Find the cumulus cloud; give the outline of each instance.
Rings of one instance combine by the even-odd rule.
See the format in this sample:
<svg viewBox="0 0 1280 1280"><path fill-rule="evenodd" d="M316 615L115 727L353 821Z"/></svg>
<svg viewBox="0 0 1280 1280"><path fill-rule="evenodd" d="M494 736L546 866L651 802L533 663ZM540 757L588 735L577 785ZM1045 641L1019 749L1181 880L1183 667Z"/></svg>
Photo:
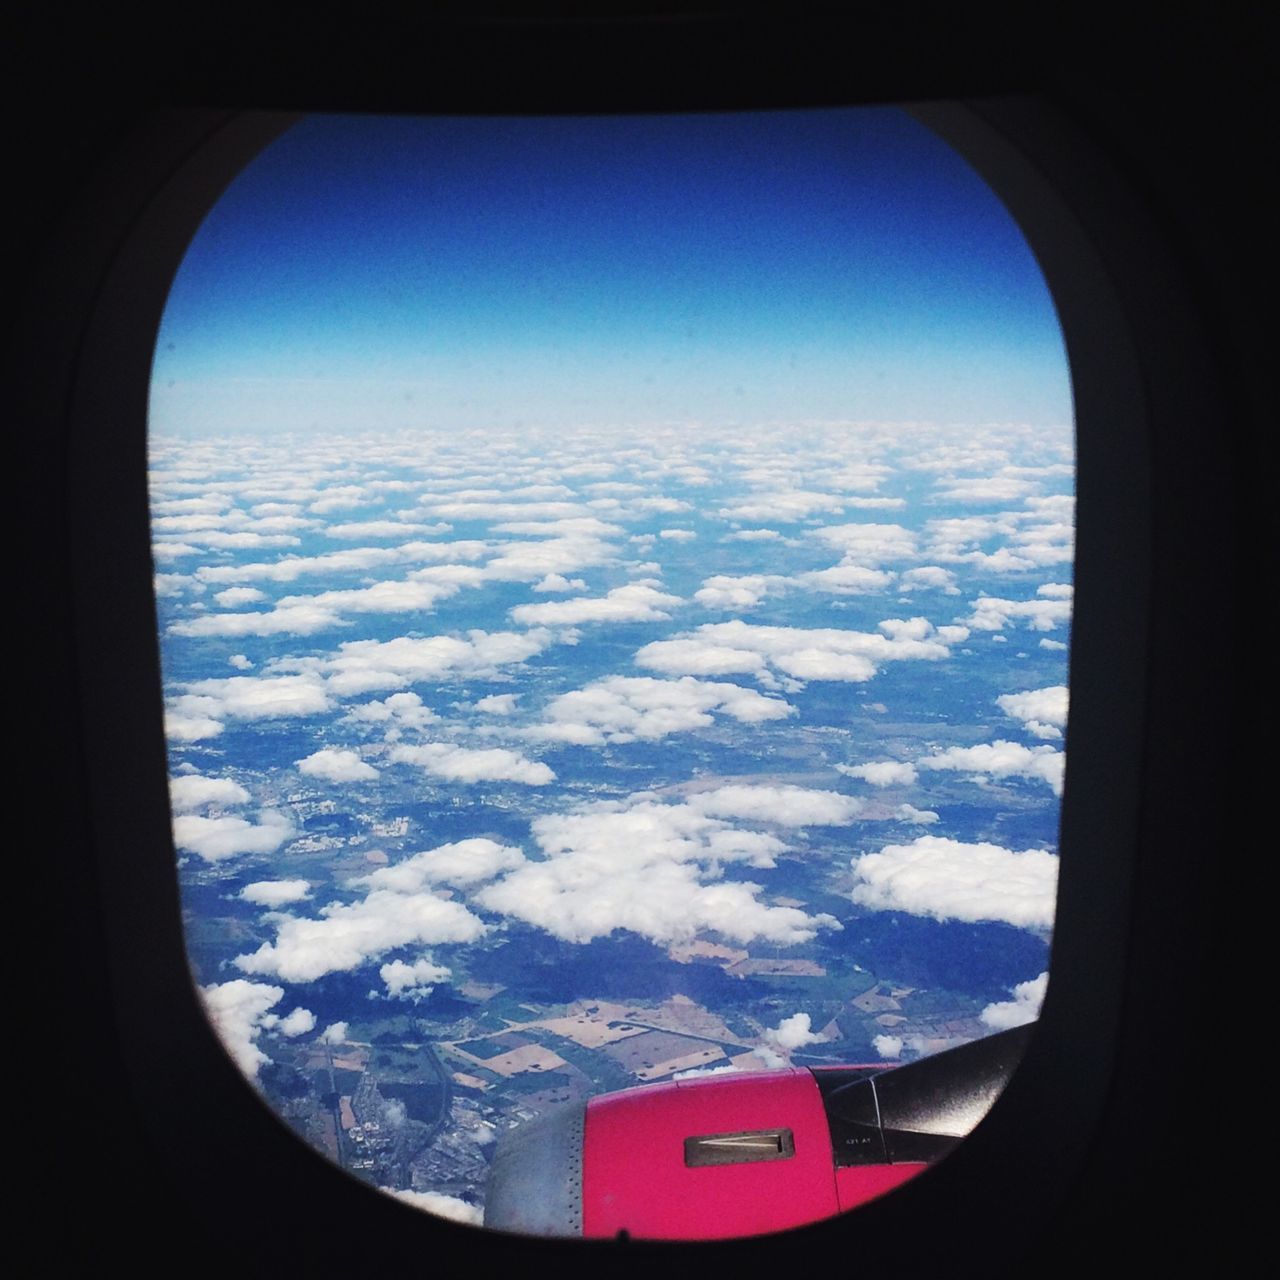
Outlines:
<svg viewBox="0 0 1280 1280"><path fill-rule="evenodd" d="M743 829L711 814L714 793L705 793L684 803L664 803L643 793L621 801L597 801L565 814L542 815L531 826L545 860L527 863L476 893L473 899L483 907L537 926L565 941L582 943L623 928L662 943L688 941L708 930L741 943L759 939L786 946L812 939L820 928L840 928L835 918L762 902L760 884L723 880L723 864L737 862L768 869L788 846L771 834ZM814 805L825 805L820 791Z"/></svg>
<svg viewBox="0 0 1280 1280"><path fill-rule="evenodd" d="M262 944L256 952L236 957L235 963L244 973L272 975L290 983L311 982L329 973L355 970L389 951L406 946L475 941L486 931L482 922L459 903L441 898L429 892L403 893L380 887L372 890L361 900L347 904L335 902L321 908L317 919L283 915L275 918L276 934L274 942Z"/></svg>
<svg viewBox="0 0 1280 1280"><path fill-rule="evenodd" d="M922 836L909 845L889 845L879 852L854 858L854 902L877 910L895 910L942 920L1001 921L1023 928L1048 929L1053 923L1058 864L1057 856L1043 850L1012 851L990 843L968 844L944 837Z"/></svg>
<svg viewBox="0 0 1280 1280"><path fill-rule="evenodd" d="M429 957L423 956L411 964L397 959L380 967L379 974L390 998L406 1000L416 1002L430 995L436 983L448 981L452 973L448 967L436 964Z"/></svg>
<svg viewBox="0 0 1280 1280"><path fill-rule="evenodd" d="M845 505L842 499L831 494L802 490L798 488L766 493L758 493L717 511L716 515L721 519L737 521L793 523L802 520L818 512L841 512Z"/></svg>
<svg viewBox="0 0 1280 1280"><path fill-rule="evenodd" d="M308 776L332 783L339 784L376 779L380 776L379 771L361 759L358 753L352 750L324 748L295 763L299 771Z"/></svg>
<svg viewBox="0 0 1280 1280"><path fill-rule="evenodd" d="M279 881L258 881L245 886L238 897L244 900L262 906L275 908L305 899L310 896L310 883L305 878Z"/></svg>
<svg viewBox="0 0 1280 1280"><path fill-rule="evenodd" d="M565 592L572 590L585 590L587 585L585 580L581 578L570 579L559 573L550 573L532 585L532 591L540 593Z"/></svg>
<svg viewBox="0 0 1280 1280"><path fill-rule="evenodd" d="M995 1032L1027 1024L1038 1018L1048 982L1048 972L1042 972L1037 978L1018 984L1013 988L1011 1001L988 1004L979 1015L980 1020Z"/></svg>
<svg viewBox="0 0 1280 1280"><path fill-rule="evenodd" d="M873 1048L882 1059L895 1060L900 1059L904 1045L903 1038L896 1036L881 1034L875 1036L872 1041Z"/></svg>
<svg viewBox="0 0 1280 1280"><path fill-rule="evenodd" d="M236 979L225 983L210 985L198 988L205 1011L221 1042L242 1072L250 1078L256 1077L260 1067L272 1061L256 1044L265 1027L271 1010L285 995L281 987Z"/></svg>
<svg viewBox="0 0 1280 1280"><path fill-rule="evenodd" d="M857 799L835 792L810 789L787 784L771 785L733 784L691 795L686 802L690 808L717 818L739 819L782 826L799 827L814 825L845 825L858 814L862 806Z"/></svg>
<svg viewBox="0 0 1280 1280"><path fill-rule="evenodd" d="M257 824L245 819L231 816L209 817L193 814L176 815L172 824L175 845L180 849L195 853L206 861L214 862L245 853L272 853L294 835L294 827L287 815L277 811L263 811Z"/></svg>
<svg viewBox="0 0 1280 1280"><path fill-rule="evenodd" d="M794 680L866 681L874 676L883 662L914 659L937 660L950 656L948 642L924 617L907 620L888 619L880 624L881 634L835 629L812 629L750 625L739 620L701 626L696 631L643 646L636 654L637 665L669 673L698 675L746 673L762 676L770 667Z"/></svg>
<svg viewBox="0 0 1280 1280"><path fill-rule="evenodd" d="M778 1027L766 1030L764 1034L767 1041L785 1054L789 1054L808 1045L821 1042L824 1037L812 1031L810 1014L799 1012L782 1020Z"/></svg>
<svg viewBox="0 0 1280 1280"><path fill-rule="evenodd" d="M473 629L464 637L445 635L420 637L403 636L387 641L361 640L342 643L337 654L322 661L317 670L325 676L322 686L340 697L376 691L402 688L414 683L429 683L453 678L490 677L507 667L514 666L543 651L552 643L552 632L540 628L524 632L488 632ZM319 674L312 677L319 683Z"/></svg>
<svg viewBox="0 0 1280 1280"><path fill-rule="evenodd" d="M526 858L518 847L501 845L488 838L474 837L415 854L393 865L382 867L353 882L374 889L387 889L402 893L415 893L436 884L447 884L459 887L469 887L524 864Z"/></svg>
<svg viewBox="0 0 1280 1280"><path fill-rule="evenodd" d="M254 663L244 654L237 654L229 656L228 661L229 665L240 670L249 670L254 667Z"/></svg>
<svg viewBox="0 0 1280 1280"><path fill-rule="evenodd" d="M242 786L230 779L205 777L197 774L190 774L170 779L170 794L172 810L177 813L187 813L210 806L222 807L247 803L250 799L250 793Z"/></svg>
<svg viewBox="0 0 1280 1280"><path fill-rule="evenodd" d="M915 784L918 776L915 767L909 763L893 761L878 761L855 766L839 764L835 766L840 773L863 780L875 786L902 785Z"/></svg>
<svg viewBox="0 0 1280 1280"><path fill-rule="evenodd" d="M309 1033L315 1028L316 1022L315 1015L310 1011L299 1006L278 1023L278 1029L286 1036L292 1038Z"/></svg>
<svg viewBox="0 0 1280 1280"><path fill-rule="evenodd" d="M343 1044L347 1042L349 1028L347 1021L339 1021L331 1024L323 1030L318 1038L323 1043L332 1045Z"/></svg>
<svg viewBox="0 0 1280 1280"><path fill-rule="evenodd" d="M732 683L703 681L690 676L671 681L648 677L610 676L554 699L546 709L546 721L528 731L531 737L593 746L606 742L654 741L673 733L712 726L716 712L746 724L781 719L795 714L795 708L779 698L768 697Z"/></svg>
<svg viewBox="0 0 1280 1280"><path fill-rule="evenodd" d="M916 534L902 526L893 524L853 523L835 526L827 526L814 530L812 536L840 550L847 562L874 567L884 562L915 558L917 547Z"/></svg>
<svg viewBox="0 0 1280 1280"><path fill-rule="evenodd" d="M959 594L954 573L939 566L926 566L906 571L900 576L899 589L903 591L926 590L940 590L947 594Z"/></svg>
<svg viewBox="0 0 1280 1280"><path fill-rule="evenodd" d="M1031 748L1002 739L992 743L951 748L916 761L920 769L959 771L994 779L1018 776L1047 782L1057 796L1062 794L1066 755L1047 745Z"/></svg>
<svg viewBox="0 0 1280 1280"><path fill-rule="evenodd" d="M344 719L360 723L379 724L388 726L387 738L398 737L402 729L421 729L431 724L439 722L440 717L424 705L419 695L410 691L390 695L385 699L348 707Z"/></svg>
<svg viewBox="0 0 1280 1280"><path fill-rule="evenodd" d="M491 695L478 699L474 705L475 710L491 715L508 716L514 714L519 695L512 693Z"/></svg>
<svg viewBox="0 0 1280 1280"><path fill-rule="evenodd" d="M330 710L332 704L321 680L312 673L294 675L244 676L196 681L187 686L188 693L174 700L174 709L180 713L201 714L221 719L232 718L248 720L277 719L321 714Z"/></svg>
<svg viewBox="0 0 1280 1280"><path fill-rule="evenodd" d="M1028 730L1036 737L1048 739L1060 739L1067 720L1069 696L1065 684L1003 695L996 699L997 705L1009 715L1022 721Z"/></svg>
<svg viewBox="0 0 1280 1280"><path fill-rule="evenodd" d="M442 1193L417 1191L409 1189L393 1190L386 1188L389 1194L419 1209L441 1217L466 1224L479 1226L483 1224L483 1210L459 1198Z"/></svg>
<svg viewBox="0 0 1280 1280"><path fill-rule="evenodd" d="M503 748L473 749L437 742L410 746L395 746L388 755L391 762L415 764L431 775L456 782L509 781L534 786L543 786L555 780L556 774L544 763L533 761L515 751Z"/></svg>
<svg viewBox="0 0 1280 1280"><path fill-rule="evenodd" d="M243 587L234 587L225 589L214 594L213 598L219 605L225 608L232 608L245 604L256 603L266 599L266 594L257 588Z"/></svg>
<svg viewBox="0 0 1280 1280"><path fill-rule="evenodd" d="M974 611L964 624L976 630L999 631L1021 619L1030 630L1047 631L1056 629L1069 621L1072 608L1070 588L1065 587L1066 594L1051 594L1040 587L1041 598L1027 601L1016 601L995 597L980 596L974 603ZM1058 584L1048 584L1056 588Z"/></svg>
<svg viewBox="0 0 1280 1280"><path fill-rule="evenodd" d="M650 578L613 589L603 597L578 597L562 601L516 606L509 613L515 622L533 625L575 625L587 622L631 622L669 619L670 615L666 610L682 603L681 598L660 591Z"/></svg>

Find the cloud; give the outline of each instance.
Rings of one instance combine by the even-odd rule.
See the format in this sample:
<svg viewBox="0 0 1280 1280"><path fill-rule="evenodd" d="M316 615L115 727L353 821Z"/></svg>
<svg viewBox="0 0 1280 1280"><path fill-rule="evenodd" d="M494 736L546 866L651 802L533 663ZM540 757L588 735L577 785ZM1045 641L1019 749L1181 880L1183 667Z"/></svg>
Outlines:
<svg viewBox="0 0 1280 1280"><path fill-rule="evenodd" d="M783 701L728 682L707 682L688 676L675 680L662 680L650 677L610 676L554 699L546 709L547 721L527 731L531 737L593 746L606 742L654 741L672 733L708 727L714 723L714 713L725 715L745 724L782 719L795 714L795 708Z"/></svg>
<svg viewBox="0 0 1280 1280"><path fill-rule="evenodd" d="M435 712L424 706L419 695L410 691L388 695L387 698L353 706L347 709L344 719L359 723L382 724L388 726L387 740L398 738L402 729L406 728L418 730L439 722L440 718Z"/></svg>
<svg viewBox="0 0 1280 1280"><path fill-rule="evenodd" d="M332 783L339 784L376 779L380 776L379 771L362 760L356 751L350 750L324 748L295 763L299 771L308 776Z"/></svg>
<svg viewBox="0 0 1280 1280"><path fill-rule="evenodd" d="M386 689L398 689L416 683L431 683L451 678L490 677L507 667L519 664L550 646L553 633L542 628L523 632L501 632L469 631L466 639L456 636L400 637L387 641L361 640L342 643L337 654L321 662L318 669L326 675L323 686L340 697Z"/></svg>
<svg viewBox="0 0 1280 1280"><path fill-rule="evenodd" d="M998 706L1009 715L1022 721L1028 730L1036 737L1048 739L1060 739L1067 720L1069 698L1068 689L1064 684L998 696L996 700Z"/></svg>
<svg viewBox="0 0 1280 1280"><path fill-rule="evenodd" d="M319 1036L321 1042L333 1045L347 1043L349 1027L347 1021L339 1021L331 1024L324 1029Z"/></svg>
<svg viewBox="0 0 1280 1280"><path fill-rule="evenodd" d="M994 1031L998 1031L1024 1025L1037 1020L1047 987L1048 973L1043 971L1037 978L1019 984L1013 988L1013 1001L988 1004L979 1015L980 1020Z"/></svg>
<svg viewBox="0 0 1280 1280"><path fill-rule="evenodd" d="M993 743L951 748L916 761L918 768L967 772L997 778L1019 776L1046 781L1057 796L1062 794L1065 763L1065 755L1046 745L1031 748L1002 739Z"/></svg>
<svg viewBox="0 0 1280 1280"><path fill-rule="evenodd" d="M1028 629L1039 631L1050 631L1070 621L1072 606L1069 588L1064 588L1067 594L1051 594L1040 587L1041 599L1026 601L1016 601L995 597L981 597L974 601L974 613L965 620L965 625L977 630L1000 631L1018 620L1023 620ZM1059 584L1048 584L1055 589Z"/></svg>
<svg viewBox="0 0 1280 1280"><path fill-rule="evenodd" d="M716 514L720 519L730 520L776 522L788 523L802 520L817 512L842 512L845 504L841 498L829 494L797 489L790 489L782 491L755 494L731 506L719 509Z"/></svg>
<svg viewBox="0 0 1280 1280"><path fill-rule="evenodd" d="M199 741L222 734L225 726L222 722L206 715L185 714L169 708L165 714L165 732L168 739L179 742L188 742Z"/></svg>
<svg viewBox="0 0 1280 1280"><path fill-rule="evenodd" d="M768 595L785 589L789 580L781 575L752 574L735 576L725 575L715 575L705 580L693 597L696 602L708 608L739 610L754 608Z"/></svg>
<svg viewBox="0 0 1280 1280"><path fill-rule="evenodd" d="M622 928L664 944L690 940L707 931L741 942L763 940L782 946L811 940L819 929L841 927L831 915L809 915L797 907L770 906L760 900L761 885L723 880L723 865L736 862L767 869L788 846L773 835L739 828L706 812L708 800L692 796L688 803L664 803L642 792L623 801L594 801L572 812L537 817L530 826L545 860L531 861L477 892L473 900L487 909L525 921L567 942L584 943Z"/></svg>
<svg viewBox="0 0 1280 1280"><path fill-rule="evenodd" d="M262 906L275 908L306 899L310 896L310 882L304 879L277 881L260 881L246 885L238 896L243 900Z"/></svg>
<svg viewBox="0 0 1280 1280"><path fill-rule="evenodd" d="M740 530L724 536L723 541L769 541L778 540L783 537L779 531L767 528Z"/></svg>
<svg viewBox="0 0 1280 1280"><path fill-rule="evenodd" d="M538 593L565 592L572 590L585 590L587 585L584 579L580 578L570 579L559 573L550 573L534 584L532 590Z"/></svg>
<svg viewBox="0 0 1280 1280"><path fill-rule="evenodd" d="M959 594L959 589L955 584L955 573L938 566L926 566L906 571L900 576L899 589L903 591L926 590L936 589L948 594Z"/></svg>
<svg viewBox="0 0 1280 1280"><path fill-rule="evenodd" d="M215 593L213 598L221 607L230 608L245 604L254 603L267 599L266 594L257 588L243 587L231 587Z"/></svg>
<svg viewBox="0 0 1280 1280"><path fill-rule="evenodd" d="M694 794L685 801L689 807L712 817L744 820L791 827L803 827L813 825L845 825L860 812L862 805L859 800L836 792L810 789L792 785L756 785L734 784Z"/></svg>
<svg viewBox="0 0 1280 1280"><path fill-rule="evenodd" d="M1065 651L1069 647L1066 643L1047 638L1041 638L1038 643L1040 648L1053 651Z"/></svg>
<svg viewBox="0 0 1280 1280"><path fill-rule="evenodd" d="M940 820L939 814L935 811L919 809L905 802L897 808L894 815L898 820L918 825L934 825Z"/></svg>
<svg viewBox="0 0 1280 1280"><path fill-rule="evenodd" d="M968 844L944 837L922 836L909 845L891 845L853 860L855 903L878 910L894 910L941 920L1000 921L1023 928L1048 929L1053 923L1058 865L1058 857L1044 850L1012 851L990 843Z"/></svg>
<svg viewBox="0 0 1280 1280"><path fill-rule="evenodd" d="M286 1036L292 1038L312 1032L316 1025L316 1018L312 1012L299 1006L278 1023L278 1029Z"/></svg>
<svg viewBox="0 0 1280 1280"><path fill-rule="evenodd" d="M265 811L259 815L260 823L255 824L243 818L227 816L213 818L190 814L177 815L173 822L173 836L176 847L195 853L208 862L215 862L244 853L272 853L295 834L293 824L285 814L277 811Z"/></svg>
<svg viewBox="0 0 1280 1280"><path fill-rule="evenodd" d="M503 748L473 749L438 742L411 746L394 746L388 757L392 762L415 764L431 775L457 782L508 781L535 786L543 786L555 780L556 775L546 764L530 760L518 752Z"/></svg>
<svg viewBox="0 0 1280 1280"><path fill-rule="evenodd" d="M659 591L652 580L648 579L613 589L603 597L578 597L562 601L517 606L509 611L515 622L533 625L575 625L587 622L631 622L669 619L670 615L665 610L683 603L681 598Z"/></svg>
<svg viewBox="0 0 1280 1280"><path fill-rule="evenodd" d="M244 654L233 654L228 659L228 663L236 669L245 670L249 670L254 667L254 663Z"/></svg>
<svg viewBox="0 0 1280 1280"><path fill-rule="evenodd" d="M415 893L437 884L448 884L458 887L469 887L525 864L526 858L518 847L501 845L487 838L477 837L443 845L411 856L393 865L383 867L352 882L373 889L387 889L402 893Z"/></svg>
<svg viewBox="0 0 1280 1280"><path fill-rule="evenodd" d="M471 1225L483 1225L483 1210L457 1197L435 1192L426 1192L407 1189L393 1190L386 1188L387 1193L417 1208L440 1217Z"/></svg>
<svg viewBox="0 0 1280 1280"><path fill-rule="evenodd" d="M197 988L207 1016L223 1045L244 1075L255 1079L261 1066L272 1060L255 1044L267 1024L268 1012L285 996L282 988L241 979Z"/></svg>
<svg viewBox="0 0 1280 1280"><path fill-rule="evenodd" d="M837 764L835 767L840 773L861 779L875 786L902 785L915 784L918 776L915 767L909 763L893 761L881 761L855 766Z"/></svg>
<svg viewBox="0 0 1280 1280"><path fill-rule="evenodd" d="M692 675L750 673L760 676L770 667L795 680L864 681L872 678L884 662L915 659L936 660L951 656L947 640L924 617L905 620L890 619L879 624L882 635L848 630L757 626L737 620L701 626L696 631L646 645L636 653L636 664L668 673Z"/></svg>
<svg viewBox="0 0 1280 1280"><path fill-rule="evenodd" d="M808 1013L799 1012L782 1020L777 1028L765 1030L764 1035L767 1041L785 1054L789 1054L800 1048L823 1041L823 1037L811 1031L811 1019Z"/></svg>
<svg viewBox="0 0 1280 1280"><path fill-rule="evenodd" d="M520 695L512 693L485 696L474 703L474 709L486 714L504 716L512 715L516 709L516 704Z"/></svg>
<svg viewBox="0 0 1280 1280"><path fill-rule="evenodd" d="M330 710L332 704L321 680L313 674L250 677L246 676L203 680L187 685L188 694L174 700L173 706L179 713L199 711L219 719L232 718L252 721L322 714Z"/></svg>
<svg viewBox="0 0 1280 1280"><path fill-rule="evenodd" d="M448 981L452 973L448 967L436 964L428 957L424 956L412 963L396 960L381 966L379 973L390 998L406 1000L416 1002L430 995L436 983Z"/></svg>
<svg viewBox="0 0 1280 1280"><path fill-rule="evenodd" d="M384 888L371 890L362 900L347 904L333 902L320 909L319 918L302 918L286 915L275 917L276 935L275 942L262 944L256 952L236 957L235 964L245 973L273 975L289 983L311 982L333 972L353 971L391 950L406 946L475 941L485 933L485 925L462 905L427 892L403 893Z"/></svg>
<svg viewBox="0 0 1280 1280"><path fill-rule="evenodd" d="M916 534L902 526L894 524L852 523L843 525L822 527L813 531L812 536L840 550L847 562L873 566L884 562L915 558L917 548Z"/></svg>
<svg viewBox="0 0 1280 1280"><path fill-rule="evenodd" d="M223 806L245 804L252 798L246 789L230 779L210 778L195 774L170 778L170 796L172 810L177 813L187 813L210 806Z"/></svg>
<svg viewBox="0 0 1280 1280"><path fill-rule="evenodd" d="M900 1058L904 1045L903 1038L896 1036L881 1034L874 1037L872 1041L873 1048L882 1059L895 1060Z"/></svg>

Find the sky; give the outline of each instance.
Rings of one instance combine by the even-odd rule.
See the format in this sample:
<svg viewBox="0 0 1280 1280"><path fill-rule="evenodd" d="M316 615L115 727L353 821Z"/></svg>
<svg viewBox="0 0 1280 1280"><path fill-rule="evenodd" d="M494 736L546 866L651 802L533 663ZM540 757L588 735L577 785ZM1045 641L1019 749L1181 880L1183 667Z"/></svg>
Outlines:
<svg viewBox="0 0 1280 1280"><path fill-rule="evenodd" d="M161 326L152 381L151 426L166 434L500 428L863 421L1069 425L1072 415L1066 361L1052 300L1021 233L991 190L951 147L897 108L676 116L504 118L310 117L288 131L244 170L205 219L175 278Z"/></svg>

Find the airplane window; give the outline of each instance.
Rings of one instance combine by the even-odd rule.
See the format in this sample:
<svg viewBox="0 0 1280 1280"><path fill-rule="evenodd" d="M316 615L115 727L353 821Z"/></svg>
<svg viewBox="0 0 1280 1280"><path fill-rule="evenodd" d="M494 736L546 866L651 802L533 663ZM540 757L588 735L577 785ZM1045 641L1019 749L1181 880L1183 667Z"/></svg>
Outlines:
<svg viewBox="0 0 1280 1280"><path fill-rule="evenodd" d="M1068 368L1052 301L1029 247L995 195L955 152L901 110L859 108L731 115L488 119L312 116L287 132L243 172L204 221L172 286L155 354L149 427L152 528L178 870L191 973L221 1042L286 1125L353 1176L437 1214L513 1230L554 1230L494 1210L586 1155L575 1190L545 1210L567 1234L742 1235L796 1224L769 1214L780 1179L827 1178L830 1214L893 1187L951 1147L982 1115L921 1122L912 1100L952 1062L988 1081L987 1106L1011 1068L1048 985L1067 723L1075 455ZM678 1179L763 1179L754 1220L607 1219L589 1183L602 1160L654 1172L637 1153L634 1098L669 1118ZM810 1133L827 1143L815 1174Z"/></svg>

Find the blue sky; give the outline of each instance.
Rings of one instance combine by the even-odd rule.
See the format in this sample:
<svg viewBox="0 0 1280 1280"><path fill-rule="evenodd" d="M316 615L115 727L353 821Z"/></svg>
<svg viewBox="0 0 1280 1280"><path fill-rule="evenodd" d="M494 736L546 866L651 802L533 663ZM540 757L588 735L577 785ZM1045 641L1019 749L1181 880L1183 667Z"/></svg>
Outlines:
<svg viewBox="0 0 1280 1280"><path fill-rule="evenodd" d="M1012 220L982 180L945 144L896 108L762 114L612 118L432 119L316 116L291 129L245 170L206 219L177 275L162 324L153 378L152 427L164 432L283 431L766 422L806 420L1067 423L1072 417L1065 356L1053 307L1036 263Z"/></svg>

